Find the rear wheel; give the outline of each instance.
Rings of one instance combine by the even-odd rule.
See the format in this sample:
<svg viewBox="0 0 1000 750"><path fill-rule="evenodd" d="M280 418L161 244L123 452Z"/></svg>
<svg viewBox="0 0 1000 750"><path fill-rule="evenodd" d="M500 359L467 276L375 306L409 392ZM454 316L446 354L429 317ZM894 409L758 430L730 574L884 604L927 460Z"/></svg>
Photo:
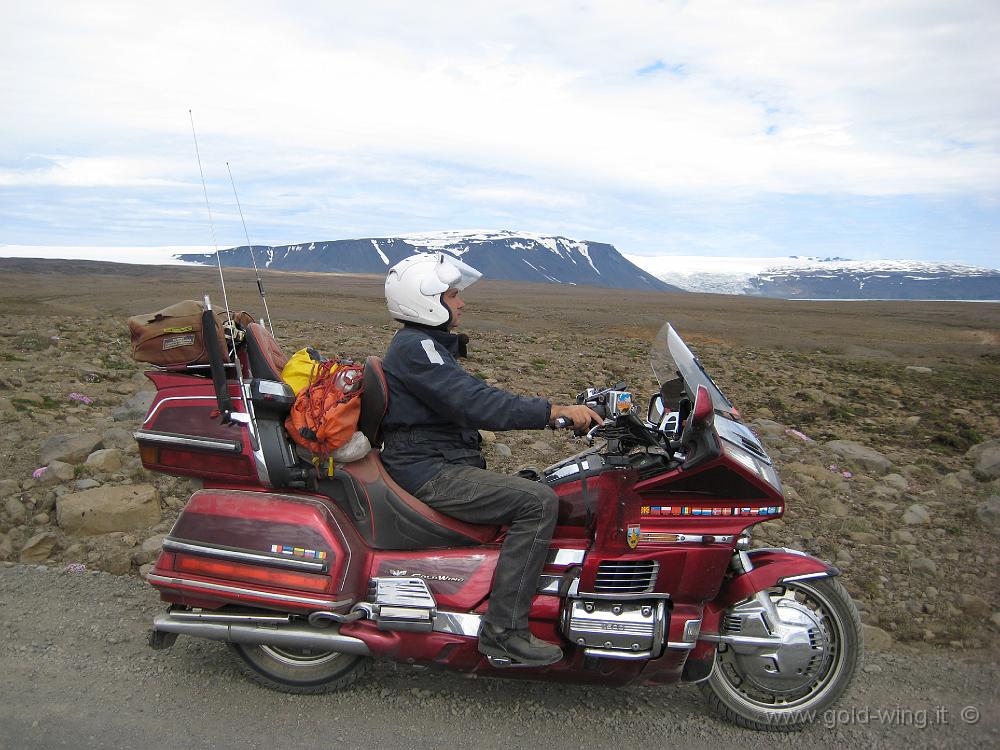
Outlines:
<svg viewBox="0 0 1000 750"><path fill-rule="evenodd" d="M785 731L800 729L819 719L821 712L832 705L851 684L861 660L863 639L860 618L854 603L838 581L830 578L791 582L769 589L760 596L729 608L723 617L721 631L744 642L720 643L715 667L707 680L699 684L699 688L716 711L738 725L758 730ZM749 642L752 638L780 639L780 644L773 646Z"/></svg>
<svg viewBox="0 0 1000 750"><path fill-rule="evenodd" d="M344 654L338 652L291 648L268 645L252 645L229 643L229 647L239 658L241 671L256 682L271 689L287 693L308 694L327 692L343 688L352 684L370 668L372 661L371 657Z"/></svg>

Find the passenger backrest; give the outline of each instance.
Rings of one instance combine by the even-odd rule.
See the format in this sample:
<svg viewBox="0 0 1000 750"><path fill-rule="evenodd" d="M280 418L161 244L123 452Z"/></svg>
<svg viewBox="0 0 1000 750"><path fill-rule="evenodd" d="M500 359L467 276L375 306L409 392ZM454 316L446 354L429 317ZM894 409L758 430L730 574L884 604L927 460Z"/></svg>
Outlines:
<svg viewBox="0 0 1000 750"><path fill-rule="evenodd" d="M247 359L252 377L267 380L281 381L281 372L287 362L287 358L270 332L261 324L255 322L249 324L246 329L246 347Z"/></svg>
<svg viewBox="0 0 1000 750"><path fill-rule="evenodd" d="M359 419L358 428L368 439L373 448L378 448L381 444L381 423L386 413L388 404L388 388L380 358L372 356L366 359L364 368L363 381L363 390L361 398L361 411Z"/></svg>

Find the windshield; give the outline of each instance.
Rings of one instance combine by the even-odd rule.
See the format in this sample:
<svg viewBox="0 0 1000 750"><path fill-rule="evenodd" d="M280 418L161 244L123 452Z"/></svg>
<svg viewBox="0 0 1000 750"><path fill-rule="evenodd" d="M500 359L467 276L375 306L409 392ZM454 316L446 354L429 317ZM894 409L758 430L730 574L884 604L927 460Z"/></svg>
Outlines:
<svg viewBox="0 0 1000 750"><path fill-rule="evenodd" d="M651 354L651 366L665 396L671 388L663 389L664 385L679 378L683 381L685 393L693 400L697 394L698 386L704 385L712 398L714 410L727 416L737 417L737 413L731 403L704 369L698 359L691 351L668 321L660 329L653 343Z"/></svg>

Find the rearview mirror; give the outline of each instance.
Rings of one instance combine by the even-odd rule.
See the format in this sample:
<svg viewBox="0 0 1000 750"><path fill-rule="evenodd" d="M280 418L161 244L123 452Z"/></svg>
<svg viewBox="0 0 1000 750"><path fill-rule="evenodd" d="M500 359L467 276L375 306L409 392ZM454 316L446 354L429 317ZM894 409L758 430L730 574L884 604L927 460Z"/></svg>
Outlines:
<svg viewBox="0 0 1000 750"><path fill-rule="evenodd" d="M664 413L663 400L660 394L654 394L650 399L647 411L647 422L658 426Z"/></svg>

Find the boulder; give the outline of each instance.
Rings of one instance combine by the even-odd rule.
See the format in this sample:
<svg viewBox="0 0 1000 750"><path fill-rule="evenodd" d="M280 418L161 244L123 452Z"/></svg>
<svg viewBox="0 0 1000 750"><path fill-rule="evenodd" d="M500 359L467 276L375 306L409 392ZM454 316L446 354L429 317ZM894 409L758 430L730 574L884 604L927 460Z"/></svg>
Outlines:
<svg viewBox="0 0 1000 750"><path fill-rule="evenodd" d="M116 448L97 450L90 454L86 460L85 465L102 472L111 473L120 470L122 466L122 451Z"/></svg>
<svg viewBox="0 0 1000 750"><path fill-rule="evenodd" d="M118 531L138 530L152 526L160 521L160 500L158 491L154 486L146 484L137 485L107 486L64 495L57 502L57 523L68 533L79 535L92 535Z"/></svg>
<svg viewBox="0 0 1000 750"><path fill-rule="evenodd" d="M20 491L20 484L17 480L9 479L0 479L0 498L4 498L17 493Z"/></svg>
<svg viewBox="0 0 1000 750"><path fill-rule="evenodd" d="M872 625L862 624L864 644L865 648L875 651L880 651L889 650L892 646L893 640L890 634L881 628Z"/></svg>
<svg viewBox="0 0 1000 750"><path fill-rule="evenodd" d="M925 506L917 504L913 504L903 513L902 520L904 524L912 526L929 524L931 519L929 511Z"/></svg>
<svg viewBox="0 0 1000 750"><path fill-rule="evenodd" d="M977 507L975 515L977 520L989 531L995 535L1000 535L1000 496L995 495L989 497L986 501L982 503Z"/></svg>
<svg viewBox="0 0 1000 750"><path fill-rule="evenodd" d="M483 441L487 443L492 443L496 441L496 435L494 432L487 430L479 430L479 433Z"/></svg>
<svg viewBox="0 0 1000 750"><path fill-rule="evenodd" d="M120 406L112 410L112 419L116 421L141 420L146 416L155 396L155 391L141 391L133 396Z"/></svg>
<svg viewBox="0 0 1000 750"><path fill-rule="evenodd" d="M911 366L905 366L905 371L917 374L932 374L933 372L932 368L927 367L923 366Z"/></svg>
<svg viewBox="0 0 1000 750"><path fill-rule="evenodd" d="M988 480L1000 477L1000 438L975 445L967 452L966 457L975 462L975 472Z"/></svg>
<svg viewBox="0 0 1000 750"><path fill-rule="evenodd" d="M902 492L906 491L908 488L908 481L901 474L891 473L882 478L882 482L886 485Z"/></svg>
<svg viewBox="0 0 1000 750"><path fill-rule="evenodd" d="M102 436L105 447L116 448L126 451L136 450L136 442L131 431L125 429L120 427L111 427L103 432Z"/></svg>
<svg viewBox="0 0 1000 750"><path fill-rule="evenodd" d="M10 560L13 556L13 545L8 535L0 534L0 560Z"/></svg>
<svg viewBox="0 0 1000 750"><path fill-rule="evenodd" d="M503 443L498 442L494 444L494 449L497 455L503 457L510 457L512 454L510 447Z"/></svg>
<svg viewBox="0 0 1000 750"><path fill-rule="evenodd" d="M916 558L910 563L910 568L913 573L917 573L931 575L935 575L938 570L936 563L932 559L924 557Z"/></svg>
<svg viewBox="0 0 1000 750"><path fill-rule="evenodd" d="M39 480L45 484L51 484L59 482L67 482L72 480L75 476L75 470L73 465L62 461L55 460L48 465Z"/></svg>
<svg viewBox="0 0 1000 750"><path fill-rule="evenodd" d="M882 454L869 447L853 441L843 440L837 440L826 443L826 447L850 463L864 469L880 475L888 474L892 467L892 462Z"/></svg>
<svg viewBox="0 0 1000 750"><path fill-rule="evenodd" d="M101 436L91 433L75 433L55 435L47 439L40 448L40 463L47 466L54 461L60 461L70 464L78 464L85 460L88 455L103 446Z"/></svg>
<svg viewBox="0 0 1000 750"><path fill-rule="evenodd" d="M982 598L974 595L961 593L956 596L956 604L963 612L971 617L985 619L991 616L992 612L991 606Z"/></svg>
<svg viewBox="0 0 1000 750"><path fill-rule="evenodd" d="M8 517L16 525L23 523L26 519L27 509L23 502L18 497L10 497L4 504L4 509Z"/></svg>
<svg viewBox="0 0 1000 750"><path fill-rule="evenodd" d="M35 535L28 540L21 549L20 558L20 562L33 563L38 563L46 561L54 549L58 540L56 534L49 532L44 532Z"/></svg>

